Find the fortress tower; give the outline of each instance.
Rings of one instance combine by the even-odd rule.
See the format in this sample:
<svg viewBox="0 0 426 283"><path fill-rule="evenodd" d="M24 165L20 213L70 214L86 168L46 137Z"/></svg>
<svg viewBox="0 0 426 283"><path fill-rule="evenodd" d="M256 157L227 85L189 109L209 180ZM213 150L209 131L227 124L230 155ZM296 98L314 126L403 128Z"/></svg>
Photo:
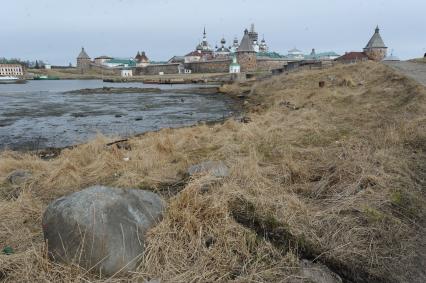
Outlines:
<svg viewBox="0 0 426 283"><path fill-rule="evenodd" d="M379 32L381 31L377 25L375 32L370 40L364 49L364 53L369 57L369 59L376 61L381 61L386 57L387 53L387 48L384 43Z"/></svg>
<svg viewBox="0 0 426 283"><path fill-rule="evenodd" d="M81 69L82 71L86 70L90 68L91 60L91 59L85 51L84 47L82 47L82 49L80 53L77 58L77 68Z"/></svg>
<svg viewBox="0 0 426 283"><path fill-rule="evenodd" d="M241 68L241 72L251 72L256 71L257 67L257 62L256 53L253 47L252 41L250 38L248 30L247 29L244 31L244 35L238 48L237 53L237 59L239 63Z"/></svg>

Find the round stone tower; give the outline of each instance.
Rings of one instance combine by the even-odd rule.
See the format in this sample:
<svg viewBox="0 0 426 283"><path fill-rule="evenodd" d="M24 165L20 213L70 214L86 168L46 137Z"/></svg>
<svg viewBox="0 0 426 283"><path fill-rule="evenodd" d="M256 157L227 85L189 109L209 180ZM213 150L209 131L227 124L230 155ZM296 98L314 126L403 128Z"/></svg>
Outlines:
<svg viewBox="0 0 426 283"><path fill-rule="evenodd" d="M253 50L253 45L251 39L250 39L248 30L246 29L244 33L244 35L239 46L237 50L237 59L239 63L241 68L241 72L252 72L256 71L257 67L257 62L256 53L254 49Z"/></svg>
<svg viewBox="0 0 426 283"><path fill-rule="evenodd" d="M370 40L364 49L364 53L368 56L370 60L379 61L381 61L386 57L387 53L387 48L384 43L382 37L381 39L380 30L378 26L377 26L375 30L375 32Z"/></svg>
<svg viewBox="0 0 426 283"><path fill-rule="evenodd" d="M85 51L83 46L82 49L80 53L77 58L77 68L81 69L82 71L86 70L90 68L91 60L91 59Z"/></svg>

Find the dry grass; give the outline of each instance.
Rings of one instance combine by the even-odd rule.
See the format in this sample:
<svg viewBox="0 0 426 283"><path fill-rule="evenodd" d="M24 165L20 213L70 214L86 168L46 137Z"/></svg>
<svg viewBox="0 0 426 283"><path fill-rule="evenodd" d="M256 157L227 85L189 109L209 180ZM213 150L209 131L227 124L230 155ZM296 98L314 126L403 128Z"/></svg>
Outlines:
<svg viewBox="0 0 426 283"><path fill-rule="evenodd" d="M168 199L169 208L163 222L149 232L145 254L137 273L121 275L111 281L159 278L166 282L201 282L222 281L253 282L301 280L297 266L299 247L270 241L257 236L255 231L236 222L232 216L231 199L242 199L251 205L254 215L274 226L284 228L297 238L306 240L322 262L362 269L367 275L390 281L421 282L425 248L424 236L426 159L426 91L423 87L379 64L369 62L350 66L338 66L327 70L305 72L277 77L255 84L249 97L250 123L244 124L231 120L219 125L163 130L130 140L131 150L104 146L108 139L102 137L71 150L65 150L56 160L44 161L25 153L3 152L0 156L0 190L13 193L13 200L2 192L0 202L0 247L11 246L15 251L14 255L0 255L0 277L7 281L93 281L102 280L74 266L56 265L45 259L40 224L41 214L48 202L58 197L94 184L155 189L164 184L181 180L188 166L203 160L222 160L231 167L231 175L220 182L213 183L208 191L200 190L209 178L200 176L194 179L178 194ZM6 177L17 168L32 171L32 177L20 187L6 184ZM325 88L318 88L318 81L326 81ZM238 92L238 86L231 86L231 91Z"/></svg>
<svg viewBox="0 0 426 283"><path fill-rule="evenodd" d="M409 61L417 63L426 63L426 58L424 57L422 58L417 58L409 60Z"/></svg>

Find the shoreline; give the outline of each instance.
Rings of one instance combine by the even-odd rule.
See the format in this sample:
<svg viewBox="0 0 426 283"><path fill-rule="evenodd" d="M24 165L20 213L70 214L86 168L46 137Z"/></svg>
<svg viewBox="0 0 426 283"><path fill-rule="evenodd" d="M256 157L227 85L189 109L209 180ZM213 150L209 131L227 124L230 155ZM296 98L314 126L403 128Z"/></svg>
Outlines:
<svg viewBox="0 0 426 283"><path fill-rule="evenodd" d="M176 84L184 82L187 83L199 83L229 81L230 75L229 73L206 73L184 74L144 75L128 77L122 77L116 74L105 72L104 73L93 70L87 72L83 74L76 69L53 69L49 70L41 69L29 69L26 73L26 77L28 80L32 80L34 76L44 75L58 78L61 80L106 80L115 83L143 82L146 83L156 82L155 83L162 82L166 83L169 81Z"/></svg>
<svg viewBox="0 0 426 283"><path fill-rule="evenodd" d="M153 93L158 94L170 92L169 88L166 90L159 88L150 88L128 87L104 87L100 88L88 88L64 92L64 94L100 94L135 93L135 94L140 93L142 94L147 93ZM219 93L219 87L194 87L196 88L174 89L172 93L179 93L184 94L188 93L195 94L212 94Z"/></svg>
<svg viewBox="0 0 426 283"><path fill-rule="evenodd" d="M240 107L239 112L235 112L231 115L223 118L209 121L200 121L194 124L176 127L165 127L154 130L143 132L128 136L119 136L115 139L110 142L106 143L105 146L110 146L119 143L123 143L135 138L139 138L152 133L157 133L164 130L179 129L187 129L199 127L201 125L213 126L218 125L223 125L227 120L231 119L243 121L244 117L243 105L241 103ZM95 138L93 138L81 143L80 143L62 147L49 147L38 149L17 148L13 149L0 149L0 153L8 151L22 153L27 153L32 154L38 157L43 160L48 160L53 159L59 156L63 150L67 149L71 150L89 143ZM113 137L104 135L106 138L111 139Z"/></svg>

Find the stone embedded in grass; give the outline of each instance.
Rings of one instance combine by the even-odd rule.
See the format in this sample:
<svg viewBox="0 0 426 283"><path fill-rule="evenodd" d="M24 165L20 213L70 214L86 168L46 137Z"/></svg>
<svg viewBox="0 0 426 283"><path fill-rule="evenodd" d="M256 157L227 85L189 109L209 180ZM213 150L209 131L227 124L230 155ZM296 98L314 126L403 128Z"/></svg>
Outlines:
<svg viewBox="0 0 426 283"><path fill-rule="evenodd" d="M7 177L6 181L12 185L20 185L26 181L32 176L31 172L24 170L15 170Z"/></svg>
<svg viewBox="0 0 426 283"><path fill-rule="evenodd" d="M147 231L161 220L164 207L164 202L158 195L152 192L132 189L125 189L100 186L94 186L58 199L49 205L43 216L42 222L44 235L48 248L49 256L55 260L67 263L75 263L87 269L95 270L104 275L112 275L118 272L134 271L144 250L144 238Z"/></svg>
<svg viewBox="0 0 426 283"><path fill-rule="evenodd" d="M339 283L343 282L339 275L333 272L326 266L319 263L314 263L310 261L306 260L301 260L300 266L301 270L301 274L303 278L308 280L308 282L327 283Z"/></svg>
<svg viewBox="0 0 426 283"><path fill-rule="evenodd" d="M215 177L225 177L229 176L229 168L221 161L207 161L191 166L188 170L188 174L191 176L196 175L209 174Z"/></svg>

